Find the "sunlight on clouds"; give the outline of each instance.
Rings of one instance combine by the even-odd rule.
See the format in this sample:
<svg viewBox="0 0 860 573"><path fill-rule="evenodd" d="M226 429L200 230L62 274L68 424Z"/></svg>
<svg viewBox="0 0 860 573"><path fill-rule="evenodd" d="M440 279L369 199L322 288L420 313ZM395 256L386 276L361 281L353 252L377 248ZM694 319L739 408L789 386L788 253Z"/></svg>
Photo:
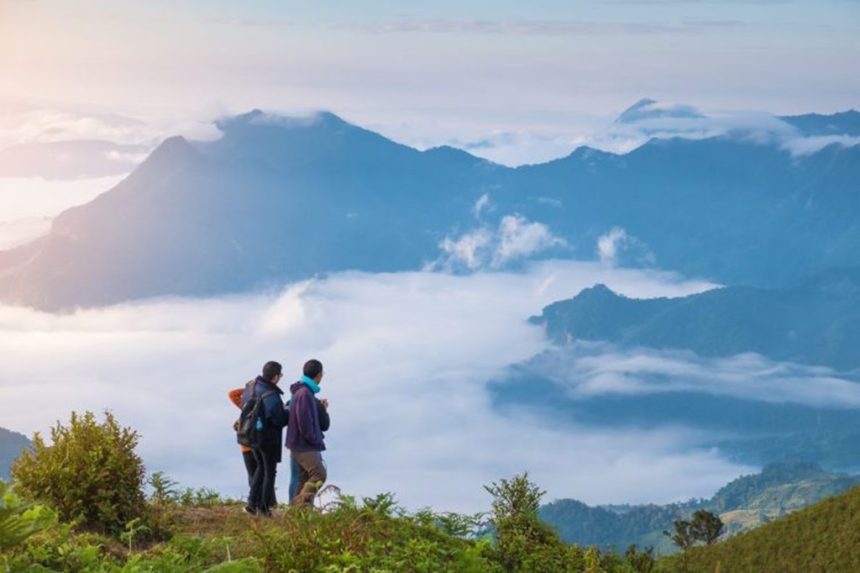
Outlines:
<svg viewBox="0 0 860 573"><path fill-rule="evenodd" d="M35 217L54 217L67 208L86 203L118 184L126 175L66 181L37 178L0 178L0 203L2 207L0 214L0 222L10 222Z"/></svg>

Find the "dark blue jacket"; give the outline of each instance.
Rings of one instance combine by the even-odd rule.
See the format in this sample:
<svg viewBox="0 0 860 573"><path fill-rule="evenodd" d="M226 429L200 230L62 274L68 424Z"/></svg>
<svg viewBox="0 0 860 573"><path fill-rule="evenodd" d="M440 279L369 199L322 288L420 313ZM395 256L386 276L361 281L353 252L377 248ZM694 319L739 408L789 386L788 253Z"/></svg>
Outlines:
<svg viewBox="0 0 860 573"><path fill-rule="evenodd" d="M303 452L312 451L325 451L325 445L321 427L320 412L321 408L310 389L302 382L296 382L289 388L292 395L290 409L290 423L287 428L286 447L293 451Z"/></svg>
<svg viewBox="0 0 860 573"><path fill-rule="evenodd" d="M246 386L242 400L243 406L250 397L251 392L259 397L268 392L273 392L263 401L264 413L264 428L261 442L261 446L277 446L279 454L283 447L283 429L288 423L288 413L285 409L282 397L284 393L279 387L258 376L253 383Z"/></svg>

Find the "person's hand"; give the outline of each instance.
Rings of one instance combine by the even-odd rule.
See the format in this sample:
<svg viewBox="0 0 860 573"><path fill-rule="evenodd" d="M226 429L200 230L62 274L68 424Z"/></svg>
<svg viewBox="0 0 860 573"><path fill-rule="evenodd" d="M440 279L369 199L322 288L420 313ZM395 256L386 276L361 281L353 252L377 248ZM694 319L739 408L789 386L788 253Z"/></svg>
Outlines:
<svg viewBox="0 0 860 573"><path fill-rule="evenodd" d="M325 410L326 409L327 411L329 404L329 403L328 399L322 399L321 402Z"/></svg>

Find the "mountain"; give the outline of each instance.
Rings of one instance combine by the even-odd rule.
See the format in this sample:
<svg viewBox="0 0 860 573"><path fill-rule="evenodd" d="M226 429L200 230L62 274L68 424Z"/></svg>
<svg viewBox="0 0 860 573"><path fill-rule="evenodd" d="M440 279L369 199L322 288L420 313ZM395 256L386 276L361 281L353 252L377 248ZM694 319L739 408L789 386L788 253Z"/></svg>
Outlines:
<svg viewBox="0 0 860 573"><path fill-rule="evenodd" d="M459 212L467 216L480 188L480 173L495 167L476 158L470 163L405 147L325 113L302 121L268 117L258 111L218 123L224 135L216 142L194 144L178 136L165 141L124 181L89 204L66 211L55 219L49 235L26 247L0 255L0 299L48 309L91 306L161 295L204 295L244 291L273 283L306 278L320 272L353 269L387 271L418 267L425 258L433 255L449 224L456 223Z"/></svg>
<svg viewBox="0 0 860 573"><path fill-rule="evenodd" d="M860 112L853 110L827 115L813 113L793 116L782 116L778 118L798 129L805 136L826 136L835 135L860 136Z"/></svg>
<svg viewBox="0 0 860 573"><path fill-rule="evenodd" d="M40 177L48 179L75 179L89 177L101 177L128 173L145 157L149 148L142 145L125 145L99 140L70 140L54 142L26 143L0 149L0 177Z"/></svg>
<svg viewBox="0 0 860 573"><path fill-rule="evenodd" d="M594 260L598 245L615 227L625 231L615 246L614 264L651 264L719 282L772 286L830 266L860 264L859 196L855 191L860 172L860 146L831 145L815 153L796 157L778 145L728 135L701 140L655 139L624 156L582 148L557 161L510 169L448 147L420 152L323 112L303 119L274 116L257 110L217 122L223 136L214 142L192 142L176 136L165 141L122 182L88 204L65 211L54 222L50 233L31 244L0 254L0 301L52 310L101 305L139 298L169 295L201 296L244 291L338 270L392 271L416 269L440 257L440 243L482 227L495 228L503 217L514 214L545 225L567 248L535 253L536 257L565 255ZM477 221L472 207L486 195L494 208Z"/></svg>
<svg viewBox="0 0 860 573"><path fill-rule="evenodd" d="M733 461L755 465L806 460L831 468L856 468L856 445L860 437L860 421L854 385L860 383L860 363L856 349L860 331L860 267L846 267L818 273L783 288L724 287L680 298L631 299L618 295L602 284L586 289L572 299L551 304L530 321L543 326L553 345L524 362L512 365L487 385L494 405L503 411L526 411L574 431L581 425L607 428L648 429L687 428L700 447L712 448Z"/></svg>
<svg viewBox="0 0 860 573"><path fill-rule="evenodd" d="M856 487L846 493L830 498L755 529L735 536L709 547L695 547L680 555L671 558L660 564L668 571L781 572L837 571L841 572L860 571L860 488Z"/></svg>
<svg viewBox="0 0 860 573"><path fill-rule="evenodd" d="M0 427L0 479L8 479L10 467L14 461L20 454L22 450L31 446L31 442L24 436L15 432Z"/></svg>
<svg viewBox="0 0 860 573"><path fill-rule="evenodd" d="M671 529L675 520L688 518L696 509L706 509L719 515L726 525L727 534L732 535L755 528L827 498L841 494L860 484L860 477L826 472L815 464L797 463L793 464L772 464L764 467L761 473L740 477L723 487L710 499L663 505L589 506L576 500L567 499L555 501L540 508L540 515L543 520L554 526L565 541L582 545L595 545L608 549L622 550L633 543L641 547L652 546L662 553L674 552L674 548L662 532Z"/></svg>
<svg viewBox="0 0 860 573"><path fill-rule="evenodd" d="M602 284L583 290L576 297L547 306L540 317L533 318L532 322L542 324L550 338L560 344L579 339L608 341L627 347L677 348L691 350L702 356L729 356L746 352L755 352L776 360L829 366L839 370L860 369L860 355L857 351L857 342L860 338L860 266L828 270L779 289L732 286L679 298L631 299L618 295Z"/></svg>

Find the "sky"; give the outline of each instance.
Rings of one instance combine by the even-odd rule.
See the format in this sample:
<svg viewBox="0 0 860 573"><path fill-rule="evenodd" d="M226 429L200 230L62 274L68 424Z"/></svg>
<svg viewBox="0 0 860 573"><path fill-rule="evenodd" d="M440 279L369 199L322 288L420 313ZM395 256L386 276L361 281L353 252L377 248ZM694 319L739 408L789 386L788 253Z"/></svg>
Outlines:
<svg viewBox="0 0 860 573"><path fill-rule="evenodd" d="M418 2L331 2L188 0L182 2L110 0L0 0L0 145L5 131L47 128L39 119L48 111L91 120L75 126L82 133L129 135L127 119L143 119L155 138L176 132L206 131L213 117L257 108L290 113L326 108L354 122L417 146L514 138L534 156L569 148L642 97L693 104L708 109L766 110L774 113L829 112L856 107L860 76L853 72L860 55L860 3L855 0L633 0Z"/></svg>

